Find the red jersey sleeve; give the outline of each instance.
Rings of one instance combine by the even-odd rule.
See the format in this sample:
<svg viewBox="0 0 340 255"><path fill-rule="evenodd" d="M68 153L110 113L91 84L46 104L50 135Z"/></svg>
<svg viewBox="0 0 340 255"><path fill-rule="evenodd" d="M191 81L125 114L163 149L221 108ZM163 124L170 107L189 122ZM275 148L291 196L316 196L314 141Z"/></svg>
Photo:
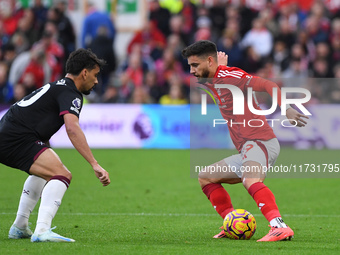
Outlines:
<svg viewBox="0 0 340 255"><path fill-rule="evenodd" d="M272 98L273 96L273 88L277 88L277 96L278 104L281 108L281 90L277 84L271 81L258 77L253 77L252 81L250 85L253 89L254 91L261 92L267 92Z"/></svg>
<svg viewBox="0 0 340 255"><path fill-rule="evenodd" d="M239 79L244 78L249 74L241 69L236 67L231 67L219 65L214 77L217 78L234 78Z"/></svg>

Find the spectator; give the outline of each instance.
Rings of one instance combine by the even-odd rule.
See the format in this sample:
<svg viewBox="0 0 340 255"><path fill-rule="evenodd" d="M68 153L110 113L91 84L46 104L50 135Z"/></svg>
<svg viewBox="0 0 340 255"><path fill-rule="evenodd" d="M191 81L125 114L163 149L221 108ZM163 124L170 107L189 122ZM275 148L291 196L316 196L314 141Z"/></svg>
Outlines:
<svg viewBox="0 0 340 255"><path fill-rule="evenodd" d="M195 5L189 0L182 0L183 5L182 9L180 13L183 18L183 26L182 31L186 34L190 36L193 34L196 28L195 26L197 17L197 9Z"/></svg>
<svg viewBox="0 0 340 255"><path fill-rule="evenodd" d="M17 55L14 44L8 43L3 48L3 61L5 61L10 71L13 62Z"/></svg>
<svg viewBox="0 0 340 255"><path fill-rule="evenodd" d="M145 76L145 83L146 89L153 103L158 103L160 98L165 94L165 87L160 86L157 82L157 75L155 71L148 71Z"/></svg>
<svg viewBox="0 0 340 255"><path fill-rule="evenodd" d="M209 9L209 17L212 22L212 28L215 29L214 33L215 33L219 36L221 36L225 27L226 14L227 10L235 10L236 14L235 12L236 16L238 14L235 8L231 8L230 5L228 9L225 3L220 0L213 0L213 4Z"/></svg>
<svg viewBox="0 0 340 255"><path fill-rule="evenodd" d="M97 56L98 58L106 60L106 64L102 69L99 75L100 77L100 83L99 81L100 86L96 88L96 90L99 95L103 94L109 81L110 76L112 72L116 69L116 59L115 54L113 48L113 40L108 35L108 31L106 27L102 26L98 28L97 35L92 41L89 47Z"/></svg>
<svg viewBox="0 0 340 255"><path fill-rule="evenodd" d="M273 58L275 68L279 70L279 74L280 73L288 68L289 64L289 53L290 53L286 45L285 41L284 41L279 40L275 42L274 47L272 58Z"/></svg>
<svg viewBox="0 0 340 255"><path fill-rule="evenodd" d="M0 47L4 47L9 41L10 40L10 36L7 34L5 30L3 21L2 21L0 17Z"/></svg>
<svg viewBox="0 0 340 255"><path fill-rule="evenodd" d="M173 15L170 20L170 26L171 34L179 36L184 45L189 45L191 41L192 36L184 31L183 28L184 21L182 16L180 15Z"/></svg>
<svg viewBox="0 0 340 255"><path fill-rule="evenodd" d="M131 54L133 47L137 44L141 45L142 52L143 56L149 56L154 60L155 60L161 57L163 49L165 48L166 44L166 40L164 36L157 28L153 22L149 21L147 21L142 29L142 30L136 32L129 44L127 50L128 54Z"/></svg>
<svg viewBox="0 0 340 255"><path fill-rule="evenodd" d="M331 50L329 44L324 42L321 42L316 45L316 59L321 58L321 59L325 59L328 63L332 63L331 54Z"/></svg>
<svg viewBox="0 0 340 255"><path fill-rule="evenodd" d="M119 91L119 87L121 86L119 79L117 77L111 76L107 87L104 93L101 97L100 102L105 103L122 103L122 101L120 99Z"/></svg>
<svg viewBox="0 0 340 255"><path fill-rule="evenodd" d="M291 59L299 59L303 69L306 71L311 60L311 56L310 53L308 56L306 49L302 44L297 43L292 46L290 54L291 55ZM313 46L313 56L315 56L314 49L314 43Z"/></svg>
<svg viewBox="0 0 340 255"><path fill-rule="evenodd" d="M285 82L284 83L284 87L290 87L301 86L301 84L305 84L305 82L308 76L308 71L300 58L295 58L290 61L289 67L282 73L281 77L284 79L290 79Z"/></svg>
<svg viewBox="0 0 340 255"><path fill-rule="evenodd" d="M30 48L29 42L25 34L21 32L16 32L11 38L11 43L14 45L16 53L18 54L23 52L29 50Z"/></svg>
<svg viewBox="0 0 340 255"><path fill-rule="evenodd" d="M281 76L282 80L283 87L307 87L308 75L308 71L305 67L301 59L297 58L293 59L291 59L289 67L283 72ZM297 97L297 93L288 93L288 97L291 98Z"/></svg>
<svg viewBox="0 0 340 255"><path fill-rule="evenodd" d="M52 70L52 75L51 79L53 80L57 80L58 79L62 76L63 70L64 50L61 44L57 42L58 34L57 28L55 24L56 23L54 23L50 21L45 24L45 27L44 32L42 38L38 42L33 45L33 48L38 47L45 49L46 53L46 60L47 62L50 66Z"/></svg>
<svg viewBox="0 0 340 255"><path fill-rule="evenodd" d="M255 54L262 58L267 57L270 53L272 49L273 43L273 38L269 31L266 28L263 20L258 18L253 21L253 26L251 30L245 34L244 38L242 39L241 44L243 48L250 47L254 48L253 49Z"/></svg>
<svg viewBox="0 0 340 255"><path fill-rule="evenodd" d="M246 1L240 1L240 5L238 6L238 10L240 17L240 33L241 37L245 37L244 36L247 32L251 30L252 24L254 19L258 16L258 12L249 8L246 4Z"/></svg>
<svg viewBox="0 0 340 255"><path fill-rule="evenodd" d="M217 43L217 50L225 52L228 56L228 65L233 66L240 67L242 66L243 58L243 54L241 48L240 48L238 43L235 38L235 36L232 30L228 29L227 28L223 35L224 36L220 38Z"/></svg>
<svg viewBox="0 0 340 255"><path fill-rule="evenodd" d="M275 16L275 11L270 1L268 1L266 7L262 10L260 11L258 16L263 22L270 33L274 36L276 36L279 30L278 27L279 27L278 24L274 18Z"/></svg>
<svg viewBox="0 0 340 255"><path fill-rule="evenodd" d="M332 21L332 25L330 35L330 39L331 41L333 37L337 37L340 36L340 18L336 18Z"/></svg>
<svg viewBox="0 0 340 255"><path fill-rule="evenodd" d="M289 3L286 3L280 6L278 15L278 22L281 24L285 24L286 22L289 28L287 28L288 30L296 32L299 27L299 22L302 22L304 18L304 16L302 16L300 17L301 19L299 21L299 15L297 13L294 3L287 1Z"/></svg>
<svg viewBox="0 0 340 255"><path fill-rule="evenodd" d="M151 100L149 95L145 89L146 88L140 87L135 87L132 93L131 100L130 98L130 103L135 104L147 104L151 103Z"/></svg>
<svg viewBox="0 0 340 255"><path fill-rule="evenodd" d="M315 1L311 7L310 16L312 16L316 17L319 22L320 26L322 30L328 32L330 28L330 21L326 12L326 9L324 5L321 1Z"/></svg>
<svg viewBox="0 0 340 255"><path fill-rule="evenodd" d="M67 8L67 1L65 0L57 0L54 7L56 14L56 19L55 21L57 25L58 31L58 42L63 46L65 53L65 62L69 55L69 54L75 50L76 38L75 32L72 24L66 12Z"/></svg>
<svg viewBox="0 0 340 255"><path fill-rule="evenodd" d="M240 30L241 17L239 13L237 8L230 6L227 10L227 18L222 36L223 36L226 30L230 31L230 34L231 32L233 36L233 40L239 42L241 37L240 32L241 28Z"/></svg>
<svg viewBox="0 0 340 255"><path fill-rule="evenodd" d="M101 100L102 103L118 103L119 98L119 94L118 90L115 86L111 85L109 85L105 91L105 92L102 97Z"/></svg>
<svg viewBox="0 0 340 255"><path fill-rule="evenodd" d="M316 44L320 42L327 42L328 40L328 35L327 31L322 28L320 22L320 18L316 16L310 16L306 19L305 23L305 27L308 37Z"/></svg>
<svg viewBox="0 0 340 255"><path fill-rule="evenodd" d="M312 69L312 73L313 77L318 78L328 78L332 77L332 69L331 69L329 64L326 59L322 58L317 58L317 59L313 61L311 69Z"/></svg>
<svg viewBox="0 0 340 255"><path fill-rule="evenodd" d="M163 105L171 105L188 104L188 100L186 99L185 92L185 88L182 83L182 80L179 75L173 74L169 80L169 93L165 95L160 98L159 103Z"/></svg>
<svg viewBox="0 0 340 255"><path fill-rule="evenodd" d="M291 29L290 25L288 20L284 19L282 19L279 23L279 32L275 38L275 41L279 41L284 42L287 48L290 49L295 42L296 40L296 33L293 32L295 31Z"/></svg>
<svg viewBox="0 0 340 255"><path fill-rule="evenodd" d="M336 63L340 62L340 36L337 36L333 37L331 41L332 53L332 63Z"/></svg>
<svg viewBox="0 0 340 255"><path fill-rule="evenodd" d="M0 103L3 104L3 103L7 104L12 102L13 98L13 89L10 85L7 78L8 68L7 64L4 62L0 62Z"/></svg>
<svg viewBox="0 0 340 255"><path fill-rule="evenodd" d="M177 74L182 80L184 76L184 71L183 71L181 63L177 61L175 56L173 50L169 49L166 49L163 53L163 54L162 58L156 61L155 64L155 68L157 75L157 82L160 86L164 86L168 85L169 81L173 74Z"/></svg>
<svg viewBox="0 0 340 255"><path fill-rule="evenodd" d="M197 31L195 32L194 39L195 41L204 40L215 40L211 37L213 37L211 30L211 20L206 16L200 16L197 20Z"/></svg>
<svg viewBox="0 0 340 255"><path fill-rule="evenodd" d="M260 55L257 54L253 47L250 46L245 49L245 59L242 68L249 73L254 74L262 67L263 63L263 62Z"/></svg>
<svg viewBox="0 0 340 255"><path fill-rule="evenodd" d="M81 37L82 47L84 48L88 48L94 38L96 37L97 33L99 27L103 26L107 28L108 32L108 38L114 40L116 31L113 22L108 14L104 12L101 12L95 9L94 5L90 2L89 4L88 2L88 13L84 20L83 25L82 35Z"/></svg>
<svg viewBox="0 0 340 255"><path fill-rule="evenodd" d="M20 33L24 34L26 38L28 45L26 50L29 50L34 43L39 39L39 30L36 29L35 24L36 23L34 14L33 9L29 8L24 10L24 12L23 17L19 20L17 29L15 33L15 34ZM23 51L21 50L20 50L16 53L20 53Z"/></svg>
<svg viewBox="0 0 340 255"><path fill-rule="evenodd" d="M39 33L38 39L39 38L40 38L44 30L44 24L46 23L47 19L48 8L43 5L43 1L41 0L34 0L32 9L34 13L35 19L35 28Z"/></svg>
<svg viewBox="0 0 340 255"><path fill-rule="evenodd" d="M42 47L35 47L29 51L19 54L15 59L11 67L11 69L9 73L9 82L11 86L13 86L19 82L26 70L31 63L31 67L35 65L40 66L37 71L40 72L40 71L42 67L42 72L44 76L43 83L42 81L43 84L47 83L51 81L51 75L52 71L50 67L46 61L46 57L44 48Z"/></svg>
<svg viewBox="0 0 340 255"><path fill-rule="evenodd" d="M17 102L21 100L21 99L27 95L26 89L23 84L19 83L17 83L14 87L14 93L13 102Z"/></svg>
<svg viewBox="0 0 340 255"><path fill-rule="evenodd" d="M18 22L22 15L22 13L15 13L14 7L12 3L7 1L8 2L4 2L1 4L0 13L0 20L2 21L3 25L4 34L11 36L13 35L17 28Z"/></svg>
<svg viewBox="0 0 340 255"><path fill-rule="evenodd" d="M149 1L149 12L150 12L149 16L149 20L155 23L158 29L162 32L165 37L168 37L170 34L170 30L169 23L171 15L169 10L165 8L162 8L159 3L159 0L153 0Z"/></svg>
<svg viewBox="0 0 340 255"><path fill-rule="evenodd" d="M144 83L144 75L145 75L148 70L149 72L148 66L143 61L142 56L138 51L134 51L130 56L129 54L128 62L129 63L118 71L118 75L120 76L120 82L121 86L119 90L120 94L120 96L124 102L128 102L133 92L135 87L142 87Z"/></svg>
<svg viewBox="0 0 340 255"><path fill-rule="evenodd" d="M38 88L42 86L42 84L41 86L44 76L44 75L39 65L34 63L34 65L30 64L22 76L19 81L19 83L23 85L25 89L25 95L27 95L31 93ZM36 67L38 67L38 68L34 70L32 69Z"/></svg>

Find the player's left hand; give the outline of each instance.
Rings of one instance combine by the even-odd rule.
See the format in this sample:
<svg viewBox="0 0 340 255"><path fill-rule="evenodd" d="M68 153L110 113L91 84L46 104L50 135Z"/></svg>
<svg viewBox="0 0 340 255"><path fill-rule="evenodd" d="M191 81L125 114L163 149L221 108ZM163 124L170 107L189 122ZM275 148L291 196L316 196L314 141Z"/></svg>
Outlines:
<svg viewBox="0 0 340 255"><path fill-rule="evenodd" d="M93 169L97 178L98 178L103 185L104 186L106 186L110 184L110 180L108 172L104 169L98 164L97 163L94 167L93 165Z"/></svg>
<svg viewBox="0 0 340 255"><path fill-rule="evenodd" d="M218 64L218 65L222 65L227 66L228 62L228 55L225 54L225 52L219 51L217 53L218 62L217 60Z"/></svg>
<svg viewBox="0 0 340 255"><path fill-rule="evenodd" d="M309 119L309 117L305 115L300 113L296 110L292 108L288 108L286 112L286 116L289 121L292 125L296 125L298 127L304 127L307 123L303 118Z"/></svg>

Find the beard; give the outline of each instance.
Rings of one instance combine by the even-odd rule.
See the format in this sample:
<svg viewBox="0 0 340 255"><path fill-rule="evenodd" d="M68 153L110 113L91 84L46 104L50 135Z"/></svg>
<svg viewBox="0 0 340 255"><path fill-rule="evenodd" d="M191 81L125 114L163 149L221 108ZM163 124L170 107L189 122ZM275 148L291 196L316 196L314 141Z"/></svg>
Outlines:
<svg viewBox="0 0 340 255"><path fill-rule="evenodd" d="M91 91L95 89L96 85L94 85L91 89L84 91L81 92L85 95L89 95L91 92Z"/></svg>
<svg viewBox="0 0 340 255"><path fill-rule="evenodd" d="M209 72L208 69L206 69L202 71L202 75L198 77L196 76L197 78L199 83L206 83L209 76Z"/></svg>

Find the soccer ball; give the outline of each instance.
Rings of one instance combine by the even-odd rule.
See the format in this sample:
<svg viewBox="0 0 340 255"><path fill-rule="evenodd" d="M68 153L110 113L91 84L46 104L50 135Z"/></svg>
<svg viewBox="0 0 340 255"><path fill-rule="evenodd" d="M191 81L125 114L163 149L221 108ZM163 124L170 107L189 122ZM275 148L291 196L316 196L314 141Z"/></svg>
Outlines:
<svg viewBox="0 0 340 255"><path fill-rule="evenodd" d="M227 237L231 239L250 239L254 234L256 230L256 223L255 219L253 215L247 211L243 209L237 209L227 214L223 222L223 228Z"/></svg>

